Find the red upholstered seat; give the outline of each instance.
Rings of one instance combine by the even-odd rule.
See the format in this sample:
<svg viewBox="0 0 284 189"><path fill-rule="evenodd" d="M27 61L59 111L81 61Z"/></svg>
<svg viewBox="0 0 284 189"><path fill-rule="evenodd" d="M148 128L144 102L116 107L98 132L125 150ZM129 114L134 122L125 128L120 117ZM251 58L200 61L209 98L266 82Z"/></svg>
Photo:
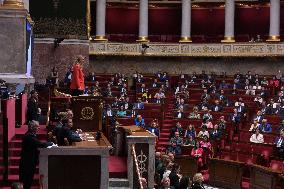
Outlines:
<svg viewBox="0 0 284 189"><path fill-rule="evenodd" d="M251 150L251 144L249 143L241 143L243 142L238 143L234 142L233 144L234 144L232 148L232 150L239 152L243 152L248 153L250 154Z"/></svg>
<svg viewBox="0 0 284 189"><path fill-rule="evenodd" d="M270 164L270 168L276 171L278 171L282 173L284 173L284 163L280 161L274 160L272 160Z"/></svg>
<svg viewBox="0 0 284 189"><path fill-rule="evenodd" d="M273 153L273 146L271 145L256 144L252 144L252 150L254 154L256 154L263 155L267 160Z"/></svg>
<svg viewBox="0 0 284 189"><path fill-rule="evenodd" d="M256 161L256 156L254 156L248 153L238 153L238 158L237 160L241 162L243 162L249 164L254 164Z"/></svg>
<svg viewBox="0 0 284 189"><path fill-rule="evenodd" d="M250 132L244 131L240 131L239 138L239 140L245 142L249 142L250 140L250 138L252 134Z"/></svg>

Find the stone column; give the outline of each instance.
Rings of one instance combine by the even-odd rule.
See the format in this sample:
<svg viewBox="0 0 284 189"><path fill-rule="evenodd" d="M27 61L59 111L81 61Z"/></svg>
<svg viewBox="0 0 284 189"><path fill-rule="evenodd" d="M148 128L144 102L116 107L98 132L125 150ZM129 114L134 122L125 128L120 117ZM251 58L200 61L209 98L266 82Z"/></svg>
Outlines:
<svg viewBox="0 0 284 189"><path fill-rule="evenodd" d="M107 41L105 31L106 12L106 0L97 0L96 3L96 35L94 40L97 41Z"/></svg>
<svg viewBox="0 0 284 189"><path fill-rule="evenodd" d="M148 37L148 0L140 0L139 7L139 37L137 41L138 42L149 42Z"/></svg>
<svg viewBox="0 0 284 189"><path fill-rule="evenodd" d="M235 0L226 0L225 3L225 31L224 40L221 41L223 42L235 42L234 35L234 24L235 6Z"/></svg>
<svg viewBox="0 0 284 189"><path fill-rule="evenodd" d="M9 7L20 8L24 8L24 5L23 0L4 0L3 2L3 6Z"/></svg>
<svg viewBox="0 0 284 189"><path fill-rule="evenodd" d="M26 9L29 13L29 0L23 0L25 10Z"/></svg>
<svg viewBox="0 0 284 189"><path fill-rule="evenodd" d="M269 38L266 40L272 42L276 42L280 41L280 0L270 0L270 21Z"/></svg>
<svg viewBox="0 0 284 189"><path fill-rule="evenodd" d="M181 38L179 42L192 42L191 37L191 0L182 0L182 19L181 34Z"/></svg>

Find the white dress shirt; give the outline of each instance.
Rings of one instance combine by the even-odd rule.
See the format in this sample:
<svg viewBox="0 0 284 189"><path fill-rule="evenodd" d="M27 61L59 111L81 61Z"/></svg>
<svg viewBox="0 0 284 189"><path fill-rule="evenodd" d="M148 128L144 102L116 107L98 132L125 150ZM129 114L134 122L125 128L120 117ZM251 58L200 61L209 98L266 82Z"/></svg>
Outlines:
<svg viewBox="0 0 284 189"><path fill-rule="evenodd" d="M250 139L250 142L255 143L264 143L264 139L262 134L257 134L259 135L253 134Z"/></svg>

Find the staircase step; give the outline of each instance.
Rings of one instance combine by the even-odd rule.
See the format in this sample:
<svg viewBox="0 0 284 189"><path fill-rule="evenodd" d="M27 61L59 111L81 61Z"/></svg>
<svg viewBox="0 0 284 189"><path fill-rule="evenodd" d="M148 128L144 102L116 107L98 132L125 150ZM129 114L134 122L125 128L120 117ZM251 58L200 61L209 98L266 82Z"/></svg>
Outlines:
<svg viewBox="0 0 284 189"><path fill-rule="evenodd" d="M129 188L129 183L128 179L120 178L110 178L109 181L109 187L120 188Z"/></svg>
<svg viewBox="0 0 284 189"><path fill-rule="evenodd" d="M20 157L18 156L13 156L15 157L10 157L9 161L11 162L8 164L13 165L19 165L20 159Z"/></svg>
<svg viewBox="0 0 284 189"><path fill-rule="evenodd" d="M162 138L169 137L169 133L166 133L162 132L164 133L160 133L160 138Z"/></svg>
<svg viewBox="0 0 284 189"><path fill-rule="evenodd" d="M12 165L8 167L9 171L9 174L14 175L18 175L19 173L19 166L17 165ZM36 170L36 174L40 173L39 172L39 167L37 166Z"/></svg>
<svg viewBox="0 0 284 189"><path fill-rule="evenodd" d="M21 152L21 148L10 148L9 151L10 156L14 157L19 156L20 156Z"/></svg>
<svg viewBox="0 0 284 189"><path fill-rule="evenodd" d="M162 141L164 142L160 141L157 143L160 145L168 146L169 142L169 141L166 142Z"/></svg>

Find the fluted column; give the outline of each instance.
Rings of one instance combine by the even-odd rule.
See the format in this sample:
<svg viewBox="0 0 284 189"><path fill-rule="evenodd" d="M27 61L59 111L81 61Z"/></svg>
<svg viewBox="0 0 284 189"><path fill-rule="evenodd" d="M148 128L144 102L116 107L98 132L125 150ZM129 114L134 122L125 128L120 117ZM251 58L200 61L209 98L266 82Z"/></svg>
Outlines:
<svg viewBox="0 0 284 189"><path fill-rule="evenodd" d="M269 38L268 37L267 41L275 42L280 41L280 0L270 0L270 21Z"/></svg>
<svg viewBox="0 0 284 189"><path fill-rule="evenodd" d="M140 42L149 42L148 37L148 0L140 0L139 5L139 37L137 41Z"/></svg>
<svg viewBox="0 0 284 189"><path fill-rule="evenodd" d="M234 35L234 25L235 7L235 0L226 0L225 3L225 31L224 40L221 41L223 42L235 42Z"/></svg>
<svg viewBox="0 0 284 189"><path fill-rule="evenodd" d="M96 35L94 40L97 41L106 41L105 27L106 17L106 0L97 0L96 3Z"/></svg>
<svg viewBox="0 0 284 189"><path fill-rule="evenodd" d="M191 0L182 0L182 19L181 34L181 38L179 42L192 42L191 37Z"/></svg>

